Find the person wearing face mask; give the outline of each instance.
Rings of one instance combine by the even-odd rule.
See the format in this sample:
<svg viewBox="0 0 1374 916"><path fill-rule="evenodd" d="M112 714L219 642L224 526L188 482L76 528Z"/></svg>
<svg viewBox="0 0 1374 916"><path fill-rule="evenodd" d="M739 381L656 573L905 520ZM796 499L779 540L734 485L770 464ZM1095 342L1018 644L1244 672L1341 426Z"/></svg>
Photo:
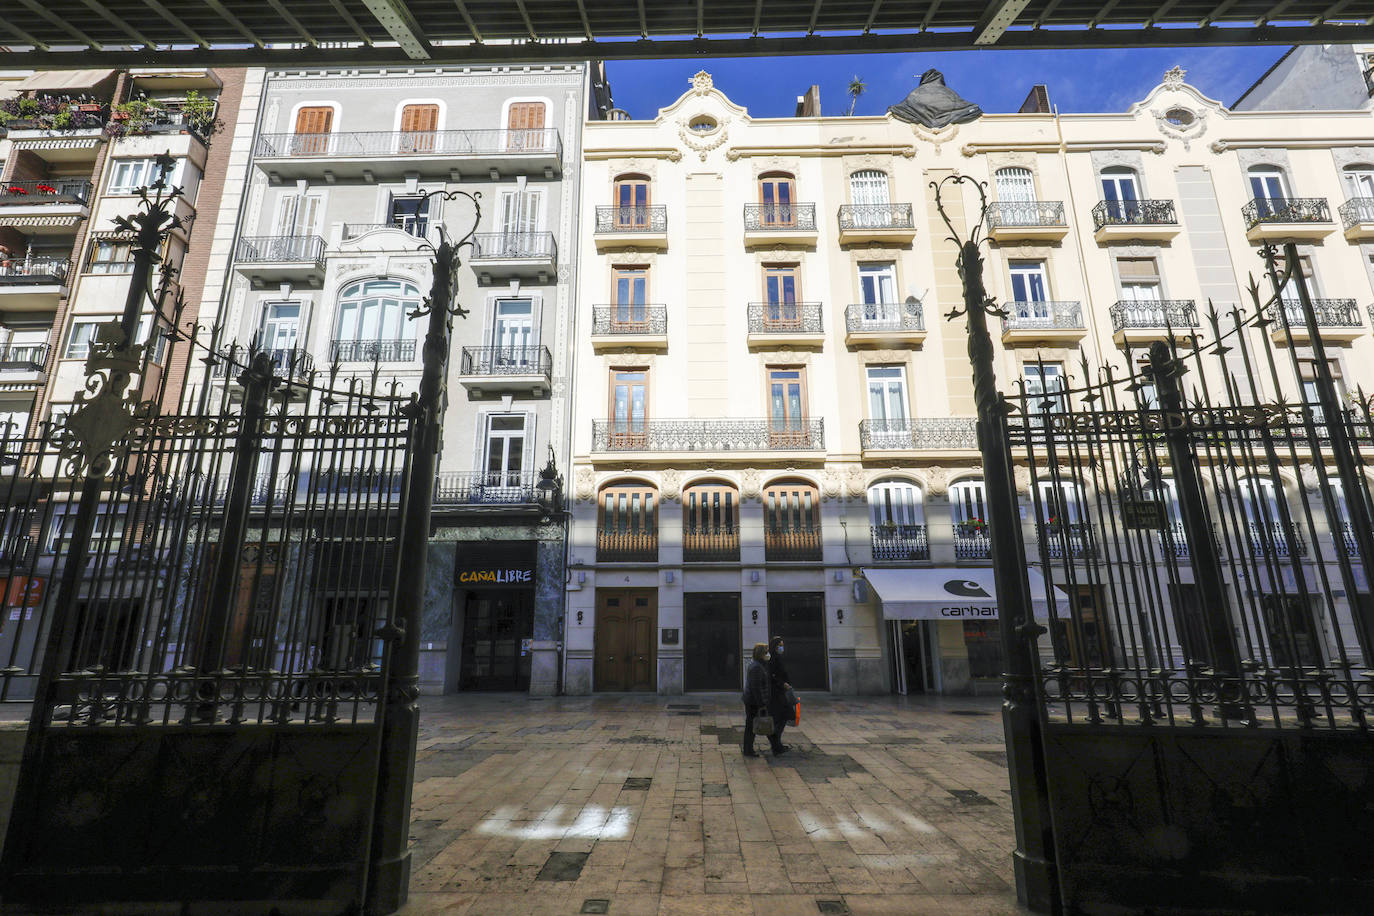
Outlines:
<svg viewBox="0 0 1374 916"><path fill-rule="evenodd" d="M782 637L776 636L770 640L767 668L769 681L769 694L768 711L774 721L774 733L770 738L773 755L778 756L790 750L790 746L783 744L781 738L786 723L793 720L794 711L786 701L787 693L791 688L789 675L785 663L785 645Z"/></svg>
<svg viewBox="0 0 1374 916"><path fill-rule="evenodd" d="M753 648L751 660L746 671L746 683L742 698L746 716L742 746L742 753L749 758L759 756L754 749L755 735L754 729L755 717L765 712L770 702L770 684L767 667L769 658L768 647L765 643L756 643Z"/></svg>

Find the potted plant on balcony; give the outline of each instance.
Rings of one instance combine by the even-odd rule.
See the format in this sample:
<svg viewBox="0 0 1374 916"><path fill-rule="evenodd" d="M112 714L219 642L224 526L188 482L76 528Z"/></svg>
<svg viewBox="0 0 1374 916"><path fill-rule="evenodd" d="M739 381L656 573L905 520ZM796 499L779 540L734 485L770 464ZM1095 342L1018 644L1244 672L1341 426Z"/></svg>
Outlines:
<svg viewBox="0 0 1374 916"><path fill-rule="evenodd" d="M986 534L987 528L987 523L980 517L976 517L960 522L958 526L958 532L961 536L968 537L980 537Z"/></svg>
<svg viewBox="0 0 1374 916"><path fill-rule="evenodd" d="M1045 531L1049 534L1054 535L1059 533L1062 526L1060 518L1052 515L1045 521Z"/></svg>

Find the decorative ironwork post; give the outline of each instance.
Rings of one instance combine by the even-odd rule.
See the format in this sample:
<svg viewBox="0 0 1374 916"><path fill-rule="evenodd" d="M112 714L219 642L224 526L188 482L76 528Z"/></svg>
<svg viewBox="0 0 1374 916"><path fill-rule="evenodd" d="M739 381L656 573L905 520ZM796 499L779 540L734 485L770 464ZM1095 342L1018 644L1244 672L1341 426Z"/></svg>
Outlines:
<svg viewBox="0 0 1374 916"><path fill-rule="evenodd" d="M417 399L412 402L411 459L403 506L404 527L399 536L396 600L389 625L380 635L387 640L389 661L382 703L378 779L365 912L371 916L381 916L397 911L407 900L410 874L409 827L419 719L418 696L419 649L438 447L441 439L452 316L464 317L468 313L454 302L461 247L471 244L480 216L479 194L451 191L426 195L452 201L462 196L472 201L475 210L472 229L455 244L441 229L430 295L426 306L413 312L411 318L430 316L422 351L423 370Z"/></svg>
<svg viewBox="0 0 1374 916"><path fill-rule="evenodd" d="M1059 896L1041 718L1036 697L1036 639L1047 631L1034 620L1006 418L1010 407L998 390L993 361L994 349L987 323L988 316L1006 317L984 291L979 233L988 206L984 186L968 177L953 175L931 184L936 193L936 205L960 252L957 263L962 282L977 413L977 439L983 462L990 542L1005 667L1003 717L1017 846L1013 856L1019 902L1037 912L1052 912L1058 909ZM957 187L970 182L980 196L981 211L967 240L961 240L942 204L941 193L947 184ZM952 320L962 312L954 309L946 317Z"/></svg>

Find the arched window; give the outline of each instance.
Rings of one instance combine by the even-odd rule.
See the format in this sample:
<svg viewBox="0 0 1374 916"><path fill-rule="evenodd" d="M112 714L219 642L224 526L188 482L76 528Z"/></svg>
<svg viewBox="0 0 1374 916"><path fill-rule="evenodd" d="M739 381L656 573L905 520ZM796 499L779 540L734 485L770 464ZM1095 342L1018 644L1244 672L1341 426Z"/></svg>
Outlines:
<svg viewBox="0 0 1374 916"><path fill-rule="evenodd" d="M652 485L635 481L617 481L606 485L599 491L598 503L597 561L622 562L656 562L658 549L657 534L657 491Z"/></svg>
<svg viewBox="0 0 1374 916"><path fill-rule="evenodd" d="M949 485L949 503L954 532L955 556L959 559L987 559L990 555L984 481L980 478L967 478Z"/></svg>
<svg viewBox="0 0 1374 916"><path fill-rule="evenodd" d="M702 561L737 562L739 558L739 494L734 486L724 481L708 481L696 483L684 489L682 497L683 509L683 559L687 562Z"/></svg>
<svg viewBox="0 0 1374 916"><path fill-rule="evenodd" d="M1343 171L1346 185L1348 198L1353 201L1358 200L1363 201L1366 207L1374 207L1374 166L1367 164L1353 164L1345 167Z"/></svg>
<svg viewBox="0 0 1374 916"><path fill-rule="evenodd" d="M848 213L852 225L856 228L892 228L893 215L890 200L888 175L880 170L866 169L854 172L849 176L850 202Z"/></svg>
<svg viewBox="0 0 1374 916"><path fill-rule="evenodd" d="M1066 556L1079 557L1084 555L1088 545L1088 527L1082 490L1074 480L1048 480L1039 482L1040 510L1040 536L1051 558L1060 558Z"/></svg>
<svg viewBox="0 0 1374 916"><path fill-rule="evenodd" d="M298 109L296 113L294 136L291 141L291 155L321 155L329 153L331 149L330 136L334 119L334 107L327 105L320 106L304 106Z"/></svg>
<svg viewBox="0 0 1374 916"><path fill-rule="evenodd" d="M1291 523L1293 514L1288 512L1290 524L1285 525L1282 510L1288 509L1286 488L1278 487L1270 478L1248 478L1238 481L1238 490L1247 529L1249 545L1252 555L1258 558L1284 558L1304 555L1305 545L1297 526Z"/></svg>
<svg viewBox="0 0 1374 916"><path fill-rule="evenodd" d="M340 361L391 361L412 360L415 355L414 339L408 334L406 315L419 308L421 301L419 289L410 283L388 277L350 284L339 296L338 316L332 356Z"/></svg>
<svg viewBox="0 0 1374 916"><path fill-rule="evenodd" d="M901 479L884 479L868 487L867 500L870 512L871 540L874 560L911 560L929 558L921 488L910 481Z"/></svg>
<svg viewBox="0 0 1374 916"><path fill-rule="evenodd" d="M650 179L644 175L623 175L615 179L614 194L616 210L615 229L649 229L650 201Z"/></svg>
<svg viewBox="0 0 1374 916"><path fill-rule="evenodd" d="M1141 214L1139 202L1140 198L1140 187L1138 177L1134 169L1122 166L1113 166L1102 170L1100 178L1107 219L1112 222L1135 222L1140 220Z"/></svg>
<svg viewBox="0 0 1374 916"><path fill-rule="evenodd" d="M759 202L761 206L760 223L762 227L791 227L796 225L797 218L796 207L795 178L789 173L769 173L759 177Z"/></svg>
<svg viewBox="0 0 1374 916"><path fill-rule="evenodd" d="M994 175L997 199L998 203L1015 203L1036 201L1032 172L1025 167L1006 167L997 170Z"/></svg>
<svg viewBox="0 0 1374 916"><path fill-rule="evenodd" d="M765 559L770 560L818 561L822 559L822 548L820 524L820 502L818 490L807 482L799 480L780 480L767 486L763 493L765 532Z"/></svg>
<svg viewBox="0 0 1374 916"><path fill-rule="evenodd" d="M1289 197L1285 177L1281 169L1268 165L1252 166L1247 173L1252 193L1256 200L1265 201L1281 201Z"/></svg>
<svg viewBox="0 0 1374 916"><path fill-rule="evenodd" d="M546 149L548 144L545 134L546 105L539 101L511 102L507 116L507 137L506 148L510 151L525 151L538 152Z"/></svg>

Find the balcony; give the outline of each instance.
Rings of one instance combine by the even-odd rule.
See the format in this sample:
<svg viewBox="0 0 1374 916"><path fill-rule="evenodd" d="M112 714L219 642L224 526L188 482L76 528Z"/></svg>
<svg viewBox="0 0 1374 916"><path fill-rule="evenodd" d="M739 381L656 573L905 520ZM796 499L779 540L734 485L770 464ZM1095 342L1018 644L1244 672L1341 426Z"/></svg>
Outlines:
<svg viewBox="0 0 1374 916"><path fill-rule="evenodd" d="M599 528L597 532L597 543L596 558L598 562L644 562L653 563L658 561L658 543L656 530L614 530Z"/></svg>
<svg viewBox="0 0 1374 916"><path fill-rule="evenodd" d="M541 397L548 393L551 381L552 359L549 348L541 345L505 346L467 347L462 348L459 376L460 382L472 396L507 393Z"/></svg>
<svg viewBox="0 0 1374 916"><path fill-rule="evenodd" d="M1002 319L1002 340L1004 344L1051 342L1056 343L1071 343L1081 340L1086 333L1081 304L1077 301L1013 301L1002 304L1007 316Z"/></svg>
<svg viewBox="0 0 1374 916"><path fill-rule="evenodd" d="M971 417L950 417L946 418L915 418L880 420L863 420L859 422L860 442L862 452L961 452L977 449L975 419Z"/></svg>
<svg viewBox="0 0 1374 916"><path fill-rule="evenodd" d="M533 474L464 474L444 473L438 475L435 482L434 500L435 506L458 506L481 507L487 506L499 509L522 505L537 506L535 481Z"/></svg>
<svg viewBox="0 0 1374 916"><path fill-rule="evenodd" d="M428 220L416 220L404 225L395 222L387 223L364 224L360 223L345 223L342 230L341 241L349 241L357 239L373 232L398 232L407 237L423 242L427 234Z"/></svg>
<svg viewBox="0 0 1374 916"><path fill-rule="evenodd" d="M825 341L822 308L821 303L781 302L751 303L746 308L747 324L747 344L750 349L790 347L809 348L820 348Z"/></svg>
<svg viewBox="0 0 1374 916"><path fill-rule="evenodd" d="M325 272L324 258L325 242L319 235L297 236L260 236L240 238L235 249L235 270L249 278L254 288L267 288L284 282L316 288L322 285Z"/></svg>
<svg viewBox="0 0 1374 916"><path fill-rule="evenodd" d="M1131 201L1101 201L1092 209L1095 231L1095 239L1100 243L1116 240L1135 239L1171 239L1180 231L1173 200L1135 200Z"/></svg>
<svg viewBox="0 0 1374 916"><path fill-rule="evenodd" d="M817 228L814 203L793 204L746 204L743 211L744 223L744 239L746 247L781 244L814 245L817 239Z"/></svg>
<svg viewBox="0 0 1374 916"><path fill-rule="evenodd" d="M597 206L595 210L596 222L594 240L598 252L614 248L640 248L665 250L668 245L666 206L631 207Z"/></svg>
<svg viewBox="0 0 1374 916"><path fill-rule="evenodd" d="M85 179L50 179L0 182L0 227L9 227L21 230L27 235L61 235L71 233L89 214L89 206L92 194L92 183Z"/></svg>
<svg viewBox="0 0 1374 916"><path fill-rule="evenodd" d="M275 181L315 177L372 180L404 178L407 173L458 180L462 176L495 180L502 175L540 175L549 180L561 170L562 144L556 128L525 130L462 130L415 132L389 131L341 132L318 134L273 133L260 136L254 150L256 164Z"/></svg>
<svg viewBox="0 0 1374 916"><path fill-rule="evenodd" d="M1198 315L1194 300L1118 300L1109 310L1113 328L1115 342L1119 345L1126 342L1145 342L1164 339L1171 333L1181 336L1190 336L1190 330L1199 327Z"/></svg>
<svg viewBox="0 0 1374 916"><path fill-rule="evenodd" d="M336 339L331 342L330 353L330 361L343 363L376 362L412 362L415 358L415 341L411 339L379 340L350 340Z"/></svg>
<svg viewBox="0 0 1374 916"><path fill-rule="evenodd" d="M890 562L921 561L929 559L929 548L926 525L898 525L890 522L870 528L872 558L873 562Z"/></svg>
<svg viewBox="0 0 1374 916"><path fill-rule="evenodd" d="M1177 560L1188 560L1192 556L1185 528L1181 523L1174 522L1168 524L1156 534L1160 549L1167 557L1170 553Z"/></svg>
<svg viewBox="0 0 1374 916"><path fill-rule="evenodd" d="M1062 238L1069 232L1062 201L1001 201L989 204L986 215L987 233L988 238L998 242L1016 240L1053 240Z"/></svg>
<svg viewBox="0 0 1374 916"><path fill-rule="evenodd" d="M922 303L914 300L900 303L867 303L848 305L845 312L846 331L845 344L850 347L919 346L924 342L926 335Z"/></svg>
<svg viewBox="0 0 1374 916"><path fill-rule="evenodd" d="M0 259L0 311L50 311L55 309L67 288L67 278L71 262L64 258L42 257L29 257L22 259Z"/></svg>
<svg viewBox="0 0 1374 916"><path fill-rule="evenodd" d="M1082 523L1057 523L1052 520L1039 526L1039 536L1049 557L1055 559L1073 558L1078 559L1092 556L1092 550L1089 525Z"/></svg>
<svg viewBox="0 0 1374 916"><path fill-rule="evenodd" d="M593 306L593 322L591 334L593 349L597 352L616 350L666 350L668 346L666 304L621 304L599 305Z"/></svg>
<svg viewBox="0 0 1374 916"><path fill-rule="evenodd" d="M784 526L776 527L766 524L764 534L765 560L769 562L814 562L823 560L821 532L819 526Z"/></svg>
<svg viewBox="0 0 1374 916"><path fill-rule="evenodd" d="M1251 555L1257 559L1303 557L1307 554L1306 545L1297 527L1292 525L1287 528L1280 522L1260 523L1251 522L1247 525L1245 533Z"/></svg>
<svg viewBox="0 0 1374 916"><path fill-rule="evenodd" d="M298 348L274 348L256 352L267 355L271 362L274 377L282 381L304 381L309 379L314 369L313 358L308 351ZM213 364L212 375L217 378L237 378L251 358L249 350L237 349L231 354L231 359L220 359Z"/></svg>
<svg viewBox="0 0 1374 916"><path fill-rule="evenodd" d="M553 277L557 260L557 245L552 232L538 232L516 233L497 232L474 234L470 263L484 284L498 279L519 278L534 278L545 284Z"/></svg>
<svg viewBox="0 0 1374 916"><path fill-rule="evenodd" d="M683 562L740 562L740 538L738 528L732 527L716 528L697 528L685 525L682 532Z"/></svg>
<svg viewBox="0 0 1374 916"><path fill-rule="evenodd" d="M750 460L769 453L819 451L824 449L824 431L821 417L790 420L751 419L593 420L592 451L602 453L648 452L660 457L671 455L699 456L708 455L718 460Z"/></svg>
<svg viewBox="0 0 1374 916"><path fill-rule="evenodd" d="M839 242L841 245L855 243L880 242L907 244L912 242L916 233L912 205L908 203L895 204L841 205L838 211Z"/></svg>
<svg viewBox="0 0 1374 916"><path fill-rule="evenodd" d="M1352 525L1348 523L1343 523L1338 530L1333 531L1333 536L1339 549L1348 557L1355 558L1359 556L1359 544Z"/></svg>
<svg viewBox="0 0 1374 916"><path fill-rule="evenodd" d="M12 374L20 373L29 375L42 373L46 365L50 347L46 343L40 344L0 345L0 372L5 383L17 383Z"/></svg>
<svg viewBox="0 0 1374 916"><path fill-rule="evenodd" d="M1301 239L1322 239L1334 229L1327 200L1323 198L1255 198L1242 208L1242 214L1247 230L1247 239L1253 242L1272 240Z"/></svg>
<svg viewBox="0 0 1374 916"><path fill-rule="evenodd" d="M1374 241L1374 198L1353 198L1337 208L1341 218L1345 236L1349 241Z"/></svg>
<svg viewBox="0 0 1374 916"><path fill-rule="evenodd" d="M1311 299L1319 335L1326 341L1349 341L1361 337L1365 331L1355 299ZM1308 343L1311 339L1301 305L1298 301L1284 300L1281 316L1273 307L1266 315L1270 319L1269 332L1272 340L1276 343L1285 344L1291 339L1294 343ZM1288 326L1286 331L1284 325L1285 318Z"/></svg>

